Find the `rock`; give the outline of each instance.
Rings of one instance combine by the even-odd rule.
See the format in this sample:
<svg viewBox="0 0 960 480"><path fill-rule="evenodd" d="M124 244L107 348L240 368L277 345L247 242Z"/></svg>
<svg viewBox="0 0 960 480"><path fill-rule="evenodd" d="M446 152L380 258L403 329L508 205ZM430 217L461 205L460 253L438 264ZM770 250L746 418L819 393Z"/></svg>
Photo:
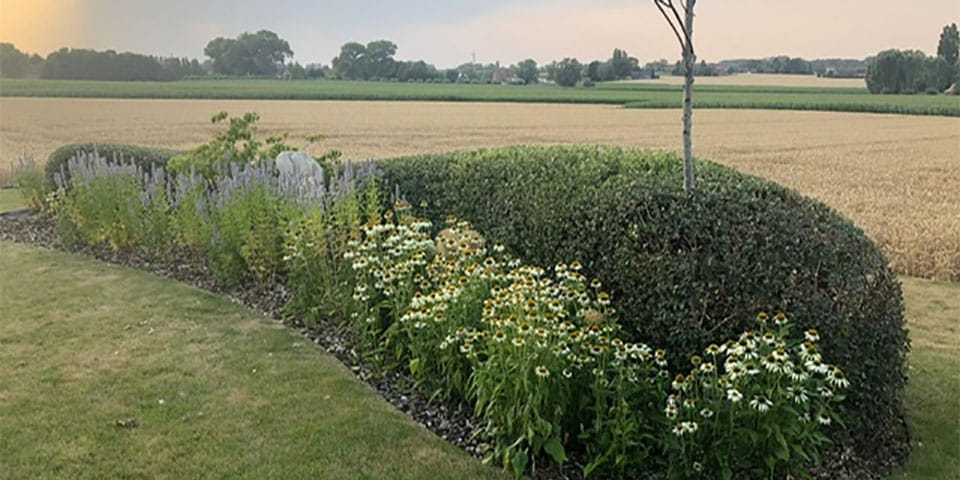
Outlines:
<svg viewBox="0 0 960 480"><path fill-rule="evenodd" d="M279 180L282 191L295 198L310 200L318 200L323 198L325 190L324 169L311 155L304 152L294 151L286 151L279 154L275 162L275 166L279 174Z"/></svg>

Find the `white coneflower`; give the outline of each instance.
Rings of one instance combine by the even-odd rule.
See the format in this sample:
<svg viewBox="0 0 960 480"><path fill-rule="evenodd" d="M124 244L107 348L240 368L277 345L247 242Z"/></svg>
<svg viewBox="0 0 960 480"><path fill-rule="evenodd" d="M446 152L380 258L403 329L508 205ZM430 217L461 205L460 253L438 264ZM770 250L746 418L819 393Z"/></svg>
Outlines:
<svg viewBox="0 0 960 480"><path fill-rule="evenodd" d="M693 433L697 431L699 427L697 423L692 421L687 421L689 422L681 422L681 424L684 429L687 433Z"/></svg>
<svg viewBox="0 0 960 480"><path fill-rule="evenodd" d="M679 390L683 389L685 380L683 375L682 374L678 374L675 378L671 384L671 387L675 390Z"/></svg>
<svg viewBox="0 0 960 480"><path fill-rule="evenodd" d="M804 337L806 341L811 342L817 342L820 338L817 330L815 329L810 329L804 332Z"/></svg>
<svg viewBox="0 0 960 480"><path fill-rule="evenodd" d="M816 419L819 424L823 425L829 425L832 421L830 417L829 417L822 414L818 415Z"/></svg>
<svg viewBox="0 0 960 480"><path fill-rule="evenodd" d="M778 348L771 353L774 359L781 362L786 361L789 357L785 349L782 348Z"/></svg>
<svg viewBox="0 0 960 480"><path fill-rule="evenodd" d="M726 391L727 399L734 403L736 403L742 400L743 396L740 392L736 389L731 388Z"/></svg>
<svg viewBox="0 0 960 480"><path fill-rule="evenodd" d="M804 364L808 371L815 373L825 374L829 371L829 367L823 363L819 356L814 356Z"/></svg>
<svg viewBox="0 0 960 480"><path fill-rule="evenodd" d="M798 383L804 383L809 379L809 375L806 373L792 368L788 371L788 375L791 380Z"/></svg>
<svg viewBox="0 0 960 480"><path fill-rule="evenodd" d="M818 387L818 392L821 398L825 399L829 399L833 397L834 396L834 392L828 388L824 387Z"/></svg>
<svg viewBox="0 0 960 480"><path fill-rule="evenodd" d="M703 418L710 418L714 415L713 411L707 408L703 408L705 409L701 409L700 414Z"/></svg>
<svg viewBox="0 0 960 480"><path fill-rule="evenodd" d="M831 373L827 378L828 383L832 386L836 388L845 388L849 386L849 381L845 377L842 371L838 368L834 367Z"/></svg>
<svg viewBox="0 0 960 480"><path fill-rule="evenodd" d="M666 417L671 420L676 418L678 412L676 407L673 405L669 405L665 408L664 412Z"/></svg>
<svg viewBox="0 0 960 480"><path fill-rule="evenodd" d="M718 355L722 352L721 351L720 347L716 344L710 344L707 348L705 352L706 354L714 356Z"/></svg>
<svg viewBox="0 0 960 480"><path fill-rule="evenodd" d="M517 347L522 347L525 343L525 341L523 337L516 337L512 339L512 344Z"/></svg>
<svg viewBox="0 0 960 480"><path fill-rule="evenodd" d="M465 343L460 346L460 352L464 354L469 354L472 349L472 345L469 343Z"/></svg>
<svg viewBox="0 0 960 480"><path fill-rule="evenodd" d="M807 402L809 398L805 389L800 388L795 391L793 398L794 403L798 404L803 404Z"/></svg>
<svg viewBox="0 0 960 480"><path fill-rule="evenodd" d="M771 401L764 396L754 396L750 402L750 406L756 410L761 413L765 413L774 405Z"/></svg>
<svg viewBox="0 0 960 480"><path fill-rule="evenodd" d="M573 376L572 372L568 369L564 369L562 372L562 374L565 378L569 379L570 378Z"/></svg>
<svg viewBox="0 0 960 480"><path fill-rule="evenodd" d="M694 409L696 406L696 402L694 399L688 398L683 400L683 407L686 409Z"/></svg>
<svg viewBox="0 0 960 480"><path fill-rule="evenodd" d="M550 373L548 369L545 365L540 365L535 368L535 372L538 377L544 378L549 377Z"/></svg>
<svg viewBox="0 0 960 480"><path fill-rule="evenodd" d="M782 312L778 312L775 316L774 318L774 322L777 326L781 326L786 324L788 320L787 316Z"/></svg>
<svg viewBox="0 0 960 480"><path fill-rule="evenodd" d="M681 426L682 421L681 423L675 424L675 425L672 430L672 433L677 436L682 436L685 432L685 428Z"/></svg>

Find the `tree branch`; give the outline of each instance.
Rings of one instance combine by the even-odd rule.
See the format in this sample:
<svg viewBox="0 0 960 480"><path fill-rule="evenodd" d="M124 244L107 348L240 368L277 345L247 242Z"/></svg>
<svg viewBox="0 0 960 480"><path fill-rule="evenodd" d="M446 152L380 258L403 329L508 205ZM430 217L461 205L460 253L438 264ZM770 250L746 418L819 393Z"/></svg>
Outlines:
<svg viewBox="0 0 960 480"><path fill-rule="evenodd" d="M680 34L676 26L663 7L666 7L672 10L676 17L676 11L672 3L672 0L653 0L655 4L673 31L682 49L686 48L685 46L683 38ZM677 21L680 26L683 27L682 21L677 16ZM686 33L684 29L684 37L686 37Z"/></svg>

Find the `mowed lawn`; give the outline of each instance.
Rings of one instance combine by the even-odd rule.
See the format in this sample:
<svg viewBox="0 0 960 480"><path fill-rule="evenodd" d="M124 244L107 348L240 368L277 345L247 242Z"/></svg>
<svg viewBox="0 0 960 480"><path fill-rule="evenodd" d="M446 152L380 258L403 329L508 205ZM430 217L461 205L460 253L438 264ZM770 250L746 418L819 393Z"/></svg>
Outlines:
<svg viewBox="0 0 960 480"><path fill-rule="evenodd" d="M0 478L151 478L350 479L373 478L496 478L499 474L414 423L357 380L346 367L307 340L275 322L207 292L152 275L66 254L0 241Z"/></svg>

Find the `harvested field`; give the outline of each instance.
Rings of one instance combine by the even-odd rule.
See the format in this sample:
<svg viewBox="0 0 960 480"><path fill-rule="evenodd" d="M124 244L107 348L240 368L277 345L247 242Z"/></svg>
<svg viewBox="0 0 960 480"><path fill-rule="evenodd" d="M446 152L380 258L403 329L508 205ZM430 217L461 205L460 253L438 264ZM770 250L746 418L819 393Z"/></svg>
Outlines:
<svg viewBox="0 0 960 480"><path fill-rule="evenodd" d="M41 159L56 147L71 142L103 141L186 148L208 140L216 130L207 120L220 109L236 114L252 110L261 114L264 133L292 132L292 143L303 145L305 136L319 132L330 137L318 148L338 148L349 158L378 157L520 143L600 143L672 149L680 149L680 111L624 109L617 106L490 103L252 101L194 100L140 100L1 98L0 103L0 169L7 169L23 152ZM696 154L781 183L828 203L866 230L884 249L900 274L960 281L960 144L960 118L819 112L741 110L696 110L694 126Z"/></svg>

